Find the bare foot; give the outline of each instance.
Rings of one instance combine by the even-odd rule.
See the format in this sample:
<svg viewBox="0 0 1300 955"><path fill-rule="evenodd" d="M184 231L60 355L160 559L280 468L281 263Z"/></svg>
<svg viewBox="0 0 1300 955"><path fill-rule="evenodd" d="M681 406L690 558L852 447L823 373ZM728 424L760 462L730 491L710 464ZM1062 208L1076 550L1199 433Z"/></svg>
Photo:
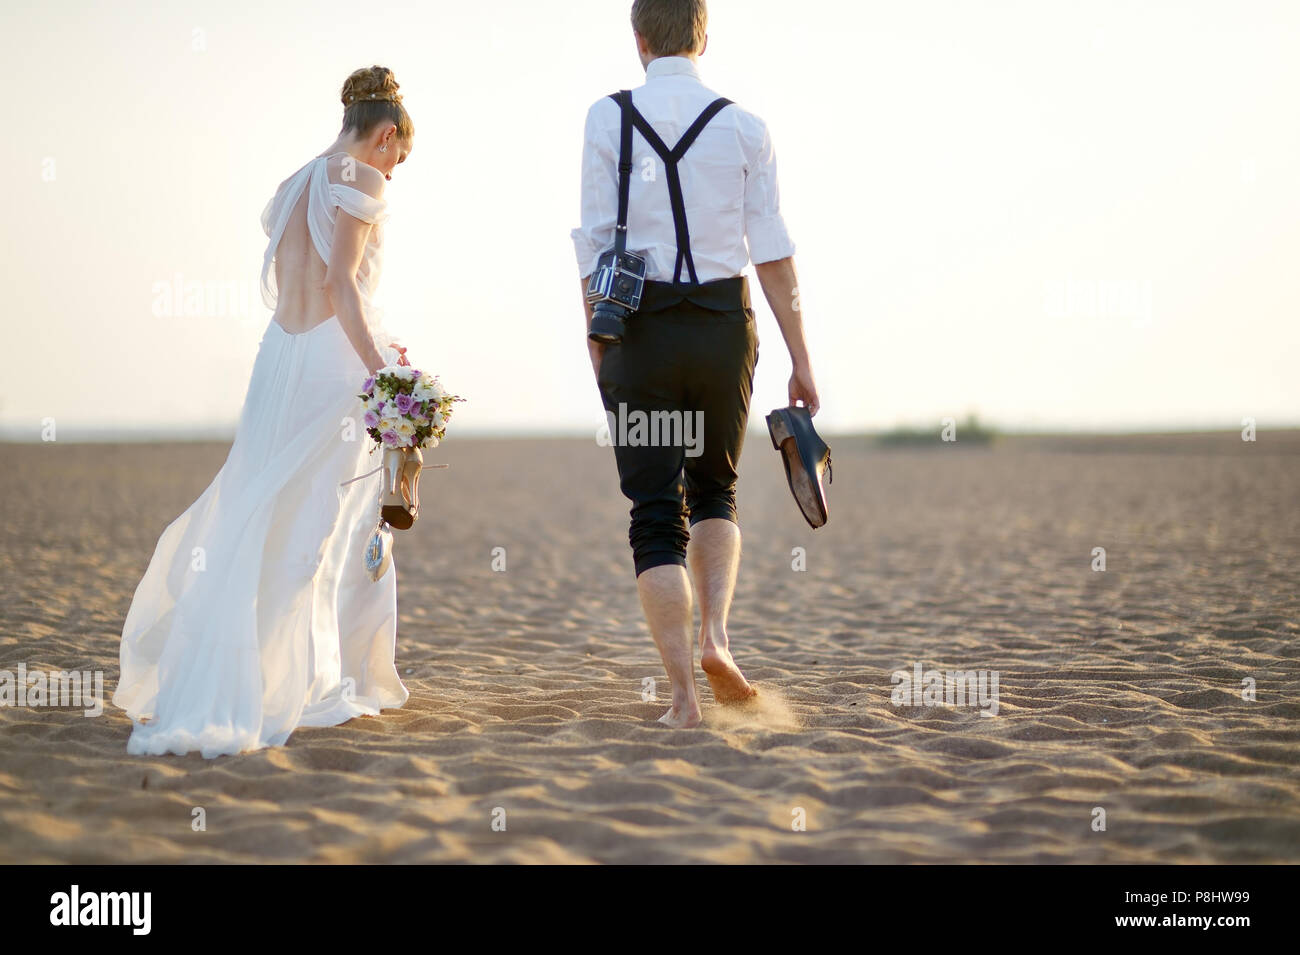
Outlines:
<svg viewBox="0 0 1300 955"><path fill-rule="evenodd" d="M702 720L701 713L697 705L690 707L674 705L657 721L673 728L692 728L698 726Z"/></svg>
<svg viewBox="0 0 1300 955"><path fill-rule="evenodd" d="M716 702L723 705L733 705L747 702L758 695L756 690L749 684L736 664L729 650L706 641L702 646L700 664L713 690Z"/></svg>

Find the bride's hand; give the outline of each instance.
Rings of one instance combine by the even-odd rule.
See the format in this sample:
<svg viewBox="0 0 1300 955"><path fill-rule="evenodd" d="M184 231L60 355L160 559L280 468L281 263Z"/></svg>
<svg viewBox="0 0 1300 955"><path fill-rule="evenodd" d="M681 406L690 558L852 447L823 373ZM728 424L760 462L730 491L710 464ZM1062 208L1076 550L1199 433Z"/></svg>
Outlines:
<svg viewBox="0 0 1300 955"><path fill-rule="evenodd" d="M371 356L364 361L367 368L368 374L372 376L378 373L382 368L386 367L388 363L380 349L372 346L371 352Z"/></svg>
<svg viewBox="0 0 1300 955"><path fill-rule="evenodd" d="M406 348L393 342L381 345L372 342L371 357L365 360L369 373L373 375L383 368L393 365L411 365L406 356ZM396 353L396 360L392 360L389 356Z"/></svg>

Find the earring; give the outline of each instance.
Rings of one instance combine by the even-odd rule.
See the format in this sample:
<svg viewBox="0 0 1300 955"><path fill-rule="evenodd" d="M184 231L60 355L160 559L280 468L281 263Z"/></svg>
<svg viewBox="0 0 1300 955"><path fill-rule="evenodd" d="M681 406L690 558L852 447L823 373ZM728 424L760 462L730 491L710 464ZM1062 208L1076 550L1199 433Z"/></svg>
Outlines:
<svg viewBox="0 0 1300 955"><path fill-rule="evenodd" d="M380 147L379 151L382 152L386 152L387 150L387 145L385 144Z"/></svg>

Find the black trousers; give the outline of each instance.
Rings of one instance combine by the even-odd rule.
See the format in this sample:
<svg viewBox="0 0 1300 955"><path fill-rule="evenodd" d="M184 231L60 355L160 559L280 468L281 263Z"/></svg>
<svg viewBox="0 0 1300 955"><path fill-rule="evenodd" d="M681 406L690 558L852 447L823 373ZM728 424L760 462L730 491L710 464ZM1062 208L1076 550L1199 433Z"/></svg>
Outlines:
<svg viewBox="0 0 1300 955"><path fill-rule="evenodd" d="M745 435L759 342L744 276L692 286L648 281L641 308L627 319L622 343L605 347L598 376L623 494L631 501L629 538L636 575L651 567L668 564L685 565L690 526L709 517L738 522L735 501L737 469Z"/></svg>

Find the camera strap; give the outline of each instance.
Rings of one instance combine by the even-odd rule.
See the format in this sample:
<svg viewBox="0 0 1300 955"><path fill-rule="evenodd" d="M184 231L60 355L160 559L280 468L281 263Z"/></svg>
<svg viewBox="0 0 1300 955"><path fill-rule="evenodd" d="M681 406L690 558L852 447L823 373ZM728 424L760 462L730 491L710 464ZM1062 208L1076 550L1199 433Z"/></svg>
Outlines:
<svg viewBox="0 0 1300 955"><path fill-rule="evenodd" d="M615 249L618 254L626 251L627 220L632 162L632 124L630 112L633 109L630 90L621 90L616 94L610 96L619 104L621 117L620 132L618 203L617 217L615 229Z"/></svg>
<svg viewBox="0 0 1300 955"><path fill-rule="evenodd" d="M621 90L609 97L619 104L621 115L619 167L619 196L617 220L615 230L615 249L620 252L625 251L630 178L632 167L632 128L638 130L664 163L676 235L677 255L673 279L673 284L681 284L682 269L685 264L692 285L699 285L690 249L690 238L678 166L679 162L707 124L719 111L733 102L721 96L709 104L689 127L671 151L633 104L630 90Z"/></svg>

